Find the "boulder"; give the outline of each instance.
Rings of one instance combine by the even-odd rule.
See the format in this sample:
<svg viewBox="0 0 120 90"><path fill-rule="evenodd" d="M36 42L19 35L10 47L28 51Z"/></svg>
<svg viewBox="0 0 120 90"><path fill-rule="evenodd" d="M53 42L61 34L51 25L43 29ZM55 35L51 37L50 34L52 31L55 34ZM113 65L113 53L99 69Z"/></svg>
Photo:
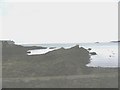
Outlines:
<svg viewBox="0 0 120 90"><path fill-rule="evenodd" d="M90 52L91 55L97 55L97 53L95 52Z"/></svg>

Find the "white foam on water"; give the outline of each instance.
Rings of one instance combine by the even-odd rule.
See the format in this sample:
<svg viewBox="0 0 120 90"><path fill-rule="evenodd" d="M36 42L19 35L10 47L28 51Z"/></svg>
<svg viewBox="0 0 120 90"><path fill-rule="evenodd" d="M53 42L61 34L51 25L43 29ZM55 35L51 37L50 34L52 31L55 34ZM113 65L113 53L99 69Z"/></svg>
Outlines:
<svg viewBox="0 0 120 90"><path fill-rule="evenodd" d="M43 49L31 50L27 51L32 53L28 53L28 55L35 55L40 54L44 54L51 51L55 50L56 49L52 49L46 48L48 49Z"/></svg>

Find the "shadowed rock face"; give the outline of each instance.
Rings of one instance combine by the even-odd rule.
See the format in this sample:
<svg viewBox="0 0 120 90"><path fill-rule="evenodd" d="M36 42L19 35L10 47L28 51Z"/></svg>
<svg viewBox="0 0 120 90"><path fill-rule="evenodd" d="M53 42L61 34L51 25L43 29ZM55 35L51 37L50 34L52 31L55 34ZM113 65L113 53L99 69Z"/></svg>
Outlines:
<svg viewBox="0 0 120 90"><path fill-rule="evenodd" d="M83 47L79 48L78 44L77 46L75 46L69 49L65 49L63 48L49 52L43 55L45 58L53 59L53 58L57 60L60 59L65 62L66 61L68 61L68 63L73 63L74 64L75 63L79 65L82 64L80 65L84 64L84 65L89 63L89 57L90 59L89 54L89 52L85 49Z"/></svg>
<svg viewBox="0 0 120 90"><path fill-rule="evenodd" d="M7 59L11 57L16 57L17 56L18 57L22 55L22 56L25 55L26 55L27 49L20 45L13 44L15 43L12 41L2 41L2 53L3 59Z"/></svg>
<svg viewBox="0 0 120 90"><path fill-rule="evenodd" d="M25 46L23 47L27 49L27 50L40 49L47 49L47 47L35 46Z"/></svg>
<svg viewBox="0 0 120 90"><path fill-rule="evenodd" d="M97 55L97 53L95 52L90 52L90 55Z"/></svg>
<svg viewBox="0 0 120 90"><path fill-rule="evenodd" d="M4 43L3 46L3 53L4 55L3 60L3 67L4 67L3 72L3 76L6 77L19 77L36 76L47 76L64 75L68 75L77 74L81 73L87 69L86 64L88 64L90 62L89 57L90 59L89 52L85 49L83 47L79 48L79 45L77 45L69 49L66 49L62 48L52 51L49 52L45 54L40 55L28 56L26 55L27 49L22 46L13 44L14 45L10 46L9 45ZM8 59L9 60L5 60L4 62L4 59ZM12 67L10 66L12 63ZM5 65L5 68L4 66Z"/></svg>
<svg viewBox="0 0 120 90"><path fill-rule="evenodd" d="M81 47L80 49L78 45L76 46L69 49L65 49L63 48L49 52L46 54L42 55L44 59L45 60L47 61L48 60L52 62L51 67L49 67L49 70L54 72L50 72L52 73L55 73L59 75L60 74L66 74L66 75L70 74L81 73L82 71L82 69L84 69L83 71L86 69L88 68L86 66L84 66L90 62L89 57L90 59L89 52L87 50Z"/></svg>
<svg viewBox="0 0 120 90"><path fill-rule="evenodd" d="M12 41L1 41L2 43L2 50L3 60L5 58L6 59L12 57L17 57L26 56L27 54L28 49L29 50L36 49L45 49L48 47L34 46L25 46L17 45Z"/></svg>

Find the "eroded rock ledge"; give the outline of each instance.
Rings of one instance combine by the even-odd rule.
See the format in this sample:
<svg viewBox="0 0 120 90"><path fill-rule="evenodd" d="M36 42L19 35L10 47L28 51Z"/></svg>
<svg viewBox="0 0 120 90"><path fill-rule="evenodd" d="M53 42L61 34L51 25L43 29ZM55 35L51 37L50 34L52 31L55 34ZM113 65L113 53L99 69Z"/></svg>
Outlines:
<svg viewBox="0 0 120 90"><path fill-rule="evenodd" d="M20 45L18 45L12 44L11 46L8 44L4 45L3 43L3 56L4 54L3 61L3 77L20 77L37 76L50 76L63 75L67 75L80 74L85 72L89 72L87 70L86 63L87 65L90 61L89 57L90 58L88 50L87 50L82 47L79 48L79 45L74 46L69 49L59 48L61 49L54 50L42 55L39 55L27 56L26 51L27 53L27 49L24 47Z"/></svg>

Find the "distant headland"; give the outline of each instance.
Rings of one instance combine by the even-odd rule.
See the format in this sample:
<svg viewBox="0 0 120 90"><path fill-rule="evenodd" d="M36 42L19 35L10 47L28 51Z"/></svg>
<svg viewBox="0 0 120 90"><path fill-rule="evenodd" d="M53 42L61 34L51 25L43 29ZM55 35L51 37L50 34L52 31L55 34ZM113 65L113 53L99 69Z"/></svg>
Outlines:
<svg viewBox="0 0 120 90"><path fill-rule="evenodd" d="M112 41L110 42L116 43L120 42L120 40L116 41Z"/></svg>

